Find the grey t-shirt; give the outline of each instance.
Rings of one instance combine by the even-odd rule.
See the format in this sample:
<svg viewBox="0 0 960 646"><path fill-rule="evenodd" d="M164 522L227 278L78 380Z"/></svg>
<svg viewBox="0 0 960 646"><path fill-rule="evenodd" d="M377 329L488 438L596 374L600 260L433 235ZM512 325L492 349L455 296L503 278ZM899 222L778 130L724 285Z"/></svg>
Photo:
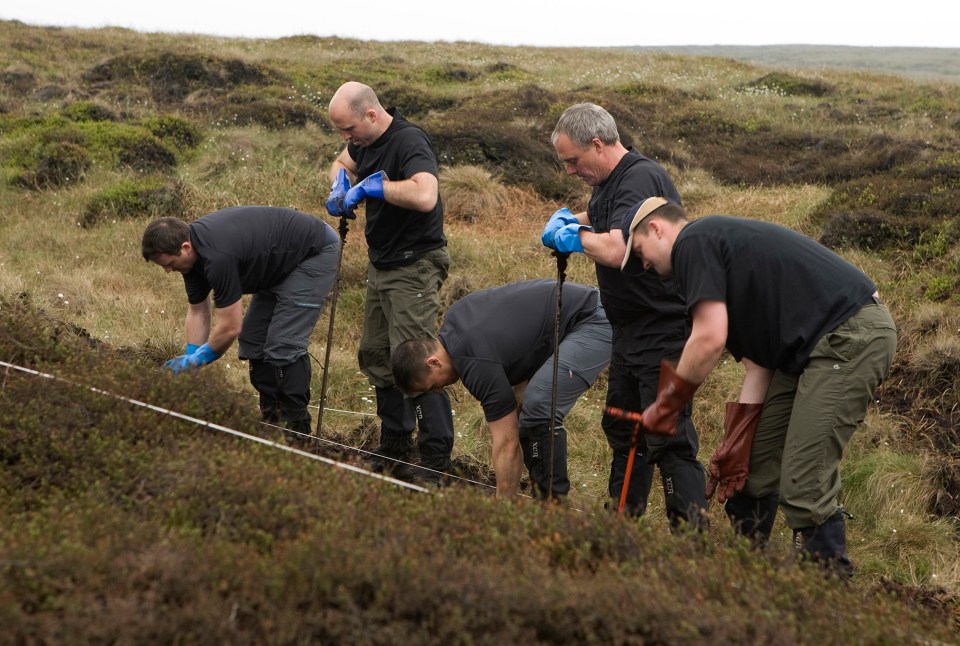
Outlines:
<svg viewBox="0 0 960 646"><path fill-rule="evenodd" d="M556 319L556 281L547 278L515 282L472 293L451 305L446 313L438 339L450 355L454 367L466 389L481 403L487 421L498 420L513 411L517 404L512 386L530 379L553 354L553 342ZM582 320L594 314L600 302L598 289L566 281L562 289L560 332L561 339Z"/></svg>
<svg viewBox="0 0 960 646"><path fill-rule="evenodd" d="M199 218L190 225L191 242L198 256L197 264L183 277L190 304L202 303L213 290L216 308L229 307L244 295L267 289L279 283L305 259L319 253L321 249L338 241L338 234L321 219L290 209L261 206L238 206L220 210Z"/></svg>

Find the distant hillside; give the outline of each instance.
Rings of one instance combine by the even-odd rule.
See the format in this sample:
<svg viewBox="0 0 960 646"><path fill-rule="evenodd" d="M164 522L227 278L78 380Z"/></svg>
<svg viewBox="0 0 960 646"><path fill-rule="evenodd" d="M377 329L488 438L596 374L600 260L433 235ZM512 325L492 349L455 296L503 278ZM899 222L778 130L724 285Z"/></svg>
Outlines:
<svg viewBox="0 0 960 646"><path fill-rule="evenodd" d="M722 57L750 63L783 68L829 68L857 70L898 75L915 80L941 80L960 83L960 48L886 47L866 47L798 45L746 46L719 46L706 46L635 47L629 49L641 51L662 51L680 55Z"/></svg>

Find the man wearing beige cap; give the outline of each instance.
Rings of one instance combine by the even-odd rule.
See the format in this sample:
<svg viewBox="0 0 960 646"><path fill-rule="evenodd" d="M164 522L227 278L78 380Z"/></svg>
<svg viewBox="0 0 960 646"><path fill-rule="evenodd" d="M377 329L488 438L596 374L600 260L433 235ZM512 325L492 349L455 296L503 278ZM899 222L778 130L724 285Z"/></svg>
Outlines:
<svg viewBox="0 0 960 646"><path fill-rule="evenodd" d="M837 499L840 488L839 466L845 446L862 420L876 387L889 372L896 346L896 330L888 309L880 303L875 284L853 265L809 237L769 222L717 215L689 221L681 205L658 197L640 201L622 227L626 250L620 269L651 268L664 277L673 277L692 317L692 330L676 367L664 364L657 400L642 413L643 426L652 431L669 426L671 419L715 367L725 347L745 368L739 400L727 404L724 440L711 457L707 493L722 502L735 528L762 546L770 535L778 504L803 554L842 574L851 576L854 570L846 554L845 514Z"/></svg>

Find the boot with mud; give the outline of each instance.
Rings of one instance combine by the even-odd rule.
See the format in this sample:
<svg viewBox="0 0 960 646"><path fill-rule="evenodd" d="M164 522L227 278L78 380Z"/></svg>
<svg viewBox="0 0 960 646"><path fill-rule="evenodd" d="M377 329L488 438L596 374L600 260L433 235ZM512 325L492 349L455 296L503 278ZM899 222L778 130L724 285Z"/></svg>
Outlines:
<svg viewBox="0 0 960 646"><path fill-rule="evenodd" d="M422 485L440 488L449 486L451 480L450 475L452 471L452 461L449 453L435 454L421 449L420 454L420 463L416 475L416 481Z"/></svg>
<svg viewBox="0 0 960 646"><path fill-rule="evenodd" d="M416 423L413 407L400 390L393 386L387 387L376 387L377 415L380 420L380 444L374 451L368 462L368 467L375 472L388 474L398 479L409 480L414 479L416 471L412 464L416 456L413 433Z"/></svg>
<svg viewBox="0 0 960 646"><path fill-rule="evenodd" d="M380 445L375 449L368 462L369 467L372 471L385 474L401 480L414 480L418 474L418 469L411 463L415 460L416 454L414 450L415 444L412 434L395 434L381 430L381 436Z"/></svg>
<svg viewBox="0 0 960 646"><path fill-rule="evenodd" d="M299 449L310 452L316 448L316 441L314 437L311 433L312 429L312 422L310 414L304 409L304 415L296 419L283 420L284 425L287 430L285 437L287 445Z"/></svg>

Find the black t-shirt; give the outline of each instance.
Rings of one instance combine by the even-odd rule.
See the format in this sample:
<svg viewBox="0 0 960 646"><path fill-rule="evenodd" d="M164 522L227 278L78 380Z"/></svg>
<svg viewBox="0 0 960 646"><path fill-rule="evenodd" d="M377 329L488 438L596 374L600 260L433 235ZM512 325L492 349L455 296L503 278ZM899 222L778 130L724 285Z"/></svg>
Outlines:
<svg viewBox="0 0 960 646"><path fill-rule="evenodd" d="M481 403L487 422L501 419L516 408L516 400L512 386L530 379L553 354L553 340L556 321L556 282L547 278L516 282L472 293L450 305L438 338L451 357L453 366L467 390ZM599 305L599 292L595 288L566 281L562 290L560 335L561 339L583 319L592 315Z"/></svg>
<svg viewBox="0 0 960 646"><path fill-rule="evenodd" d="M370 262L379 269L388 269L412 264L427 252L447 245L443 230L443 205L438 195L437 205L428 213L406 209L375 198L365 199L366 215L365 233ZM387 112L393 116L393 120L385 132L371 145L361 148L350 142L347 147L348 154L357 164L357 183L381 170L389 180L396 181L407 179L420 172L427 172L435 176L439 174L436 156L428 135L420 128L405 120L399 112L392 108Z"/></svg>
<svg viewBox="0 0 960 646"><path fill-rule="evenodd" d="M203 303L212 289L216 307L221 308L234 304L245 294L255 293L278 284L304 259L317 254L323 248L339 240L337 233L323 221L313 216L290 209L262 206L238 206L220 210L202 217L190 224L191 242L198 257L196 264L183 278L190 304Z"/></svg>
<svg viewBox="0 0 960 646"><path fill-rule="evenodd" d="M685 309L671 280L663 280L652 270L636 276L625 274L617 267L608 267L597 263L596 272L604 308L614 331L614 356L620 361L631 364L659 362L660 356L678 353L684 342L687 330ZM593 230L598 233L613 232L620 235L622 221L636 205L648 197L659 196L680 203L680 196L666 170L654 161L638 153L631 147L605 181L593 189L587 212Z"/></svg>
<svg viewBox="0 0 960 646"><path fill-rule="evenodd" d="M873 282L853 265L812 239L785 227L766 222L727 216L709 216L690 222L679 232L672 253L673 272L682 295L690 307L703 300L725 301L728 313L727 348L737 361L745 357L763 367L795 374L801 372L818 340L856 312L877 289Z"/></svg>

